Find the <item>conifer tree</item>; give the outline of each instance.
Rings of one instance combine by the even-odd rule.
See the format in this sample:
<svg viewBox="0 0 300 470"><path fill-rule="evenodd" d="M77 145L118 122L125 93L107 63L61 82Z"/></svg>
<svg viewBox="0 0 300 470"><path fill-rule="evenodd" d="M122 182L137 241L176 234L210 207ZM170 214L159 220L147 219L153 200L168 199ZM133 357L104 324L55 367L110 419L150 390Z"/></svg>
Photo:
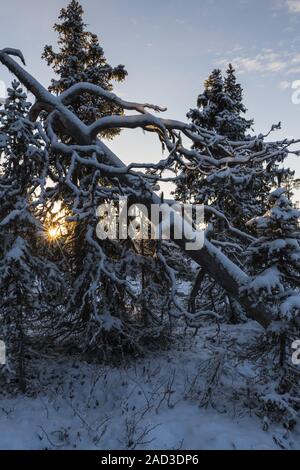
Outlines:
<svg viewBox="0 0 300 470"><path fill-rule="evenodd" d="M214 69L204 84L204 92L198 96L196 109L191 109L186 116L194 123L199 126L212 130L212 129L217 130L218 126L217 116L225 109L226 103L224 91L224 83L221 70L217 69Z"/></svg>
<svg viewBox="0 0 300 470"><path fill-rule="evenodd" d="M247 120L244 116L247 110L243 102L243 90L241 86L237 81L235 73L235 70L231 64L229 64L224 82L225 99L227 104L225 109L219 119L221 131L221 135L226 135L231 140L236 141L245 139L247 131L253 126L253 120Z"/></svg>
<svg viewBox="0 0 300 470"><path fill-rule="evenodd" d="M259 300L275 305L274 312L274 322L270 329L275 338L279 336L281 341L281 365L284 365L285 355L285 343L286 337L290 332L299 328L300 300L300 278L299 274L300 266L300 211L294 208L286 193L286 189L280 188L271 193L269 199L270 208L265 215L253 219L247 224L254 228L259 238L251 244L247 251L247 260L252 278L247 290L250 296Z"/></svg>
<svg viewBox="0 0 300 470"><path fill-rule="evenodd" d="M75 84L81 82L86 82L98 85L108 91L113 91L112 81L122 82L125 78L127 73L123 65L112 67L106 60L103 49L100 44L97 35L87 31L83 18L84 11L79 2L75 0L71 0L67 7L61 10L59 17L60 22L54 25L54 30L59 34L58 44L60 49L56 53L50 45L45 46L44 51L42 56L53 69L58 78L53 78L49 90L57 94L61 93ZM115 104L87 94L83 94L72 104L72 108L83 122L89 124L101 117L113 114L122 114L121 109ZM105 138L111 138L118 134L119 130L111 130L104 133Z"/></svg>
<svg viewBox="0 0 300 470"><path fill-rule="evenodd" d="M201 168L184 168L179 178L175 193L176 199L185 202L192 202L209 205L224 213L234 226L240 229L247 230L245 223L257 215L263 215L267 207L266 200L271 189L281 185L294 176L290 169L283 169L278 166L279 161L272 159L268 165L251 160L246 164L230 166L225 164L219 168L207 164ZM214 70L205 83L204 93L198 97L198 109L189 111L188 115L194 124L202 126L222 137L227 138L232 141L251 142L254 151L259 152L264 143L265 136L261 135L251 137L246 135L247 130L253 125L253 120L247 120L242 115L247 111L243 103L243 91L241 86L237 81L234 68L229 64L224 81L220 70ZM212 154L213 158L220 159L227 156L226 151L219 151ZM198 149L206 153L207 149L198 144ZM281 124L272 126L272 130L279 128ZM224 141L224 150L226 145Z"/></svg>
<svg viewBox="0 0 300 470"><path fill-rule="evenodd" d="M18 382L23 391L26 387L25 360L25 353L28 337L28 333L35 321L51 309L51 304L60 288L60 280L59 273L54 264L47 259L41 248L41 236L44 229L35 214L43 188L46 183L47 161L47 156L43 148L39 135L34 126L26 116L30 105L26 100L26 96L18 82L14 80L8 91L8 98L4 107L0 112L1 169L0 178L0 195L1 199L0 218L0 288L1 292L0 307L0 324L7 346L10 369L15 371Z"/></svg>
<svg viewBox="0 0 300 470"><path fill-rule="evenodd" d="M255 212L248 214L244 210L243 199L248 198L250 192L265 191L265 185L253 180L251 173L254 173L253 168L244 170L245 165L231 169L226 167L216 171L215 167L210 168L207 164L204 169L184 169L180 177L175 191L176 199L183 202L195 202L201 204L210 204L223 211L227 216L234 215L235 223L239 220L239 226L245 225L245 217L251 216L246 221L255 215ZM219 68L214 70L204 84L204 93L198 96L197 109L191 109L187 115L194 125L200 126L228 139L241 141L246 138L246 131L253 125L253 120L247 120L240 115L247 111L242 102L243 95L241 86L237 83L233 67L229 64L225 81ZM224 157L224 153L214 152L213 157L217 159ZM199 144L196 148L205 152L207 150ZM245 191L245 195L241 198L241 191ZM254 200L259 200L258 193Z"/></svg>
<svg viewBox="0 0 300 470"><path fill-rule="evenodd" d="M54 29L58 34L58 43L59 49L56 53L52 46L46 45L42 56L53 69L57 77L52 80L49 90L57 94L61 93L77 83L86 82L97 85L108 91L113 91L113 81L120 82L124 80L127 74L123 64L113 68L106 60L103 49L100 44L97 35L89 32L83 19L84 11L78 0L71 0L67 7L60 10L59 21L54 25ZM94 201L94 206L85 220L76 221L68 240L73 240L71 250L69 244L67 254L72 271L73 282L72 309L79 307L83 318L88 320L91 316L92 302L89 292L93 281L90 267L87 260L96 259L99 251L87 241L88 230L92 220L96 223L95 212L98 204L105 201L94 197L97 186L101 185L105 186L106 182L96 176L96 172L83 166L77 165L76 171L72 172L72 183L77 186L80 190L90 194L90 200ZM71 109L84 123L89 124L104 116L122 114L123 112L116 104L83 92L76 100L72 102ZM58 175L56 167L56 156L50 154L50 165L53 170L52 175L55 179L57 192L56 197L67 210L70 216L74 216L74 200L70 195L69 186L58 183L64 175ZM119 129L109 129L99 135L111 139L119 134ZM81 198L77 202L77 211L84 203ZM65 172L71 169L68 162L65 167ZM67 136L68 142L72 140Z"/></svg>
<svg viewBox="0 0 300 470"><path fill-rule="evenodd" d="M197 109L191 109L187 115L190 120L195 124L208 129L213 130L220 135L226 137L231 140L243 140L246 135L246 131L250 129L253 124L253 120L246 120L243 116L247 111L243 103L243 93L241 85L237 83L234 69L230 63L224 80L220 69L215 69L204 83L204 92L198 96L197 105Z"/></svg>
<svg viewBox="0 0 300 470"><path fill-rule="evenodd" d="M280 188L271 193L269 199L270 208L265 215L253 219L247 224L254 228L259 237L256 241L251 244L247 252L248 261L250 270L255 276L251 285L255 289L256 293L267 297L277 295L279 299L284 299L284 306L281 311L291 316L293 307L286 302L285 296L289 295L291 291L297 291L300 286L300 278L299 274L300 264L300 228L299 223L300 211L294 208L291 202L286 195L286 189Z"/></svg>
<svg viewBox="0 0 300 470"><path fill-rule="evenodd" d="M248 266L252 277L245 289L249 298L257 302L261 300L267 305L272 306L273 314L273 320L260 342L256 346L264 355L266 361L268 353L275 366L265 370L264 382L268 385L264 391L259 392L258 396L265 409L274 419L283 421L286 428L291 430L295 425L295 411L299 394L299 377L297 371L290 368L291 362L290 348L295 338L298 338L300 313L300 228L299 224L300 216L300 211L296 210L287 196L289 192L284 188L279 188L271 193L269 197L269 209L263 216L255 218L248 223L256 232L258 239L251 244L246 253Z"/></svg>
<svg viewBox="0 0 300 470"><path fill-rule="evenodd" d="M254 228L246 225L249 220L256 216L263 215L267 208L267 200L269 192L276 187L286 184L289 179L293 178L293 172L279 167L283 160L282 153L279 159L272 158L267 164L254 159L240 165L211 165L207 163L198 165L194 168L188 162L179 176L175 193L176 199L182 202L190 202L206 205L206 221L208 225L208 236L218 243L230 258L238 263L245 264L245 250L250 242L246 238L238 238L227 231L227 223L221 218L217 216L215 211L223 215L232 226L251 236ZM198 109L190 111L188 115L194 124L201 126L216 134L216 139L224 138L224 142L221 147L207 148L200 143L193 146L198 150L218 160L225 158L230 155L226 152L227 139L234 142L250 144L254 152L259 153L264 145L265 136L261 135L251 137L245 134L252 125L254 120L247 120L243 115L246 111L243 101L243 89L236 79L234 68L229 64L224 81L220 70L214 70L206 82L204 93L198 97ZM272 130L276 130L279 126L272 126Z"/></svg>

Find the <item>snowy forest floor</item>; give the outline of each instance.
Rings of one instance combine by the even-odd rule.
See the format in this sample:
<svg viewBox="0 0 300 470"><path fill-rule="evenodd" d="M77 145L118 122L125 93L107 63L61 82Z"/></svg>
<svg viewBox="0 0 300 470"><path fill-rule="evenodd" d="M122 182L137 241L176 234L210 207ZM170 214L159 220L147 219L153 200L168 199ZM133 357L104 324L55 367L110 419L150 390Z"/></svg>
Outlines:
<svg viewBox="0 0 300 470"><path fill-rule="evenodd" d="M32 396L17 395L13 398L2 392L0 404L0 449L7 449L224 449L300 449L300 428L288 432L281 424L271 424L266 427L263 417L258 417L249 404L250 385L256 374L255 365L249 360L237 361L235 351L261 333L260 328L254 321L243 325L222 325L208 324L199 330L195 337L191 332L183 335L179 328L170 345L162 351L152 352L141 358L128 360L122 365L111 367L85 362L75 357L62 358L58 356L36 359L40 377L34 379Z"/></svg>

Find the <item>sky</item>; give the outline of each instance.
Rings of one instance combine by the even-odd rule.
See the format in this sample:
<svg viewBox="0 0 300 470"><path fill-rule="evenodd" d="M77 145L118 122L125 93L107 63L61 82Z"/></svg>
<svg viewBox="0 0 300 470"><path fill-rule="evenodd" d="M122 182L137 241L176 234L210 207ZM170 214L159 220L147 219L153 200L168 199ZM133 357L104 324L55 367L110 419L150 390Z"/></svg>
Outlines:
<svg viewBox="0 0 300 470"><path fill-rule="evenodd" d="M300 0L105 0L81 0L89 30L99 35L106 56L111 65L124 64L128 72L126 82L115 85L115 91L128 100L154 103L168 108L167 117L184 120L188 110L196 104L197 95L203 90L203 83L213 68L217 67L224 70L229 60L236 67L238 79L244 89L244 96L249 118L255 118L255 133L266 133L274 123L282 122L282 130L273 135L275 139L300 137L300 105L293 97L295 90L291 87L300 86L300 62ZM58 16L59 10L67 4L67 0L52 0L48 3L37 0L1 0L1 47L21 48L27 63L27 69L46 86L53 76L52 70L40 59L44 44L56 45L57 36L52 27ZM161 148L153 134L146 135L141 131L125 131L110 145L125 162L136 161L158 161L161 157ZM7 85L12 78L1 64L0 69L0 80ZM290 162L300 177L300 157L293 157Z"/></svg>

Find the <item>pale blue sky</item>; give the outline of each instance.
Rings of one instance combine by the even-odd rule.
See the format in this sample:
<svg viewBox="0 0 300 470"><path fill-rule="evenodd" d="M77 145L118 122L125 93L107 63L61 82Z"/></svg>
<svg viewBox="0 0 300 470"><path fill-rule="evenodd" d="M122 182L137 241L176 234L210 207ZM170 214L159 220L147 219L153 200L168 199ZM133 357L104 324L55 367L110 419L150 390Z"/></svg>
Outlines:
<svg viewBox="0 0 300 470"><path fill-rule="evenodd" d="M256 124L255 129L258 133L267 131L272 123L282 120L283 130L275 135L276 139L283 137L300 137L300 106L293 105L291 85L294 80L300 80L300 0L108 0L82 0L86 22L90 30L99 35L107 57L112 65L123 63L130 74L124 83L115 88L122 96L135 101L148 101L168 107L167 115L183 120L188 109L195 105L197 95L202 89L203 81L215 66L223 67L230 59L237 67L239 80L245 89L245 103L249 111L249 117L254 117ZM12 47L21 48L26 58L28 70L45 84L49 83L53 73L40 58L44 43L56 44L56 36L51 27L57 18L60 8L66 5L68 1L58 0L43 2L36 0L1 0L1 47ZM138 160L143 161L158 160L160 156L160 146L154 142L154 135L146 136L140 131L126 131L112 146L125 161ZM9 76L1 65L0 80L8 82ZM300 159L297 165L300 171Z"/></svg>

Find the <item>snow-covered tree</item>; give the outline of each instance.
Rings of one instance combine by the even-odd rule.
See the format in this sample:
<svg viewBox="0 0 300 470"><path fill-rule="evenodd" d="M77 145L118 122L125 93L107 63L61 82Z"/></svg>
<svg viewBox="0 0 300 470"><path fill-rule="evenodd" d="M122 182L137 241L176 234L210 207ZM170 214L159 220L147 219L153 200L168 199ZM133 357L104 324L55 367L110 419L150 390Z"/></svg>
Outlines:
<svg viewBox="0 0 300 470"><path fill-rule="evenodd" d="M235 70L231 64L229 64L224 81L224 88L227 104L226 108L220 117L220 122L221 134L226 136L231 140L242 140L245 138L246 134L253 125L253 119L248 120L244 116L247 110L243 102L243 90L241 86L237 81Z"/></svg>
<svg viewBox="0 0 300 470"><path fill-rule="evenodd" d="M112 67L107 61L102 48L96 35L88 31L83 19L84 11L78 0L71 0L67 7L62 9L59 16L59 22L54 25L54 29L59 35L58 41L59 51L55 52L52 46L45 46L43 57L53 69L57 77L53 79L49 90L58 95L65 91L74 85L83 82L100 86L105 90L111 92L113 88L113 82L119 82L124 80L127 74L123 65ZM96 186L100 184L104 187L108 183L101 179L99 172L79 164L74 164L73 168L62 163L61 168L62 172L58 171L57 154L50 153L50 166L55 184L56 198L66 208L69 216L75 217L74 210L81 210L86 198L77 196L76 205L74 205L74 196L68 185L60 183L68 176L81 193L90 194L89 201L93 201L93 206L86 210L86 220L75 220L75 226L67 225L72 228L68 238L69 242L65 247L69 263L65 266L68 275L71 267L71 273L73 281L73 289L71 307L74 311L74 301L80 308L82 318L88 320L91 314L93 303L88 293L96 292L101 286L94 287L92 259L98 259L98 251L96 246L88 242L89 223L96 224L95 213L98 204L104 202L104 198L95 197ZM86 124L90 124L98 119L112 114L119 115L124 111L115 103L87 93L75 98L70 105L70 109ZM101 132L100 136L111 139L118 134L119 130L115 128ZM61 137L63 132L59 130ZM73 141L68 137L69 142Z"/></svg>
<svg viewBox="0 0 300 470"><path fill-rule="evenodd" d="M198 96L197 103L197 108L191 109L186 116L194 123L199 126L212 130L212 129L217 130L219 125L218 121L218 117L224 110L226 106L226 99L224 91L224 82L221 70L217 69L214 69L204 84L204 92Z"/></svg>
<svg viewBox="0 0 300 470"><path fill-rule="evenodd" d="M216 170L215 165L192 168L191 166L184 168L178 180L175 195L177 200L193 202L200 204L210 204L218 210L223 211L233 224L240 228L245 226L245 222L255 215L259 201L263 201L266 190L266 184L262 183L263 170L262 166L257 173L257 163L249 162L248 166L243 165L231 167L226 164ZM245 133L253 125L253 120L247 120L242 116L246 111L243 101L243 92L241 86L237 81L233 67L229 64L225 81L220 70L215 69L205 83L205 90L198 98L198 108L191 110L187 115L191 120L193 124L215 132L220 136L231 141L251 140ZM224 147L213 153L214 159L223 159L226 154ZM252 146L259 149L261 137L252 140ZM195 146L202 152L209 151L200 143Z"/></svg>
<svg viewBox="0 0 300 470"><path fill-rule="evenodd" d="M192 122L197 125L211 130L215 130L218 134L226 137L232 140L241 140L245 139L246 133L253 125L253 120L248 120L242 116L247 112L243 102L243 91L241 85L237 82L234 69L230 63L224 80L221 70L215 69L204 83L204 92L198 96L197 105L197 109L191 109L187 115Z"/></svg>
<svg viewBox="0 0 300 470"><path fill-rule="evenodd" d="M272 311L272 322L256 346L257 350L262 354L266 363L270 363L269 367L264 367L264 383L268 384L265 391L260 391L257 395L266 413L274 419L283 421L287 429L292 429L296 423L297 398L299 394L299 376L296 371L292 369L290 348L294 340L298 338L300 313L300 278L299 274L300 266L300 211L295 208L288 197L288 191L284 188L279 188L271 193L268 200L269 210L262 216L254 218L248 223L259 237L251 244L246 253L249 270L252 275L244 290L253 302L264 302Z"/></svg>
<svg viewBox="0 0 300 470"><path fill-rule="evenodd" d="M41 139L35 125L31 123L27 116L30 105L26 100L26 96L18 82L14 80L8 91L8 98L4 107L0 111L1 161L0 184L1 205L0 212L0 285L1 294L0 305L0 323L4 338L7 345L9 365L15 371L19 384L24 392L26 387L25 360L25 352L32 324L51 310L51 304L54 300L60 288L60 282L59 273L54 264L45 258L45 250L41 249L43 228L35 214L46 183L47 167L47 154L44 150Z"/></svg>
<svg viewBox="0 0 300 470"><path fill-rule="evenodd" d="M119 82L124 80L127 74L123 65L112 67L106 60L103 49L100 44L97 35L87 31L83 18L84 11L79 2L75 0L71 0L67 7L61 10L59 17L60 22L54 25L54 30L59 34L58 44L60 49L56 53L50 45L45 46L43 56L42 56L53 69L57 77L53 79L49 91L59 94L76 84L82 82L87 82L92 84L101 86L104 90L113 91L113 81ZM122 113L122 109L114 103L108 101L88 94L84 94L73 101L71 109L74 110L80 119L88 125L101 117L113 114L117 115ZM115 128L101 134L110 139L120 132Z"/></svg>
<svg viewBox="0 0 300 470"><path fill-rule="evenodd" d="M283 185L295 175L290 170L281 168L278 164L283 162L285 157L281 152L277 160L273 158L269 160L263 159L249 158L249 149L241 152L244 158L243 164L231 165L225 159L230 155L226 152L226 138L233 142L245 142L245 150L249 145L253 151L258 154L269 134L250 137L246 132L253 125L253 120L247 120L243 116L247 111L243 103L243 91L241 86L237 81L234 68L229 64L224 80L220 70L215 69L205 83L205 91L198 99L198 109L189 111L188 116L195 125L217 132L217 140L223 138L223 143L212 153L211 148L206 148L201 141L193 146L198 148L200 152L211 154L214 159L225 160L223 165L216 168L216 164L194 165L186 165L177 180L175 194L176 200L208 205L221 212L227 217L236 228L247 231L246 222L258 215L263 215L266 209L266 201L270 190L274 187ZM271 131L280 128L280 124L273 125ZM215 228L220 231L224 224ZM275 147L272 151L276 151Z"/></svg>
<svg viewBox="0 0 300 470"><path fill-rule="evenodd" d="M284 339L288 333L299 325L300 301L300 278L299 274L300 264L300 211L294 208L286 193L286 189L280 188L271 193L269 197L270 208L265 215L253 219L248 223L257 233L258 239L251 244L246 253L250 272L253 276L247 288L248 294L259 301L268 302L273 305L274 312L273 317L274 321L270 331L281 338L281 361L283 365L285 352Z"/></svg>
<svg viewBox="0 0 300 470"><path fill-rule="evenodd" d="M254 228L259 238L251 244L247 252L248 261L250 270L255 276L250 285L255 292L255 295L269 296L274 301L274 295L278 297L278 301L285 299L280 309L281 314L288 319L292 319L293 313L294 304L287 302L286 295L289 299L291 290L297 291L300 286L300 278L299 274L300 264L300 228L299 223L300 211L294 208L291 202L286 196L286 189L280 188L271 193L269 199L270 208L265 215L255 218L248 222L248 225Z"/></svg>
<svg viewBox="0 0 300 470"><path fill-rule="evenodd" d="M264 154L265 142L269 134L250 137L244 134L253 121L247 121L239 114L246 111L242 101L242 89L236 82L233 68L229 66L224 84L220 71L214 71L207 85L207 90L212 90L216 97L214 106L208 108L206 117L215 111L214 117L202 122L193 122L207 128L211 126L210 131L216 132L217 116L223 116L229 127L233 122L237 130L235 135L231 134L232 140L228 141L229 137L220 127L218 131L224 135L215 134L207 146L205 141L200 139L186 155L185 162L178 163L179 176L177 177L175 194L176 200L205 205L206 221L208 225L207 237L212 240L235 262L242 266L245 266L245 251L253 236L253 229L246 223L251 219L262 214L266 211L269 192L276 187L290 185L294 175L290 170L281 166L289 152L275 143L270 145L267 152L268 156ZM232 299L225 294L220 292L215 295L221 300L219 309L224 311L224 306L228 304L232 314L227 315L235 321L237 316L235 312L240 309L235 307ZM196 149L203 155L208 156L197 162L194 158ZM280 127L279 123L271 127L271 132ZM205 279L205 274L200 269L199 278ZM226 111L222 110L222 103L228 103ZM228 230L229 225L233 226L237 231ZM215 141L220 142L219 146L214 146ZM235 157L237 163L233 163ZM240 151L235 150L240 147ZM243 317L242 312L239 316ZM232 150L228 151L231 146Z"/></svg>

